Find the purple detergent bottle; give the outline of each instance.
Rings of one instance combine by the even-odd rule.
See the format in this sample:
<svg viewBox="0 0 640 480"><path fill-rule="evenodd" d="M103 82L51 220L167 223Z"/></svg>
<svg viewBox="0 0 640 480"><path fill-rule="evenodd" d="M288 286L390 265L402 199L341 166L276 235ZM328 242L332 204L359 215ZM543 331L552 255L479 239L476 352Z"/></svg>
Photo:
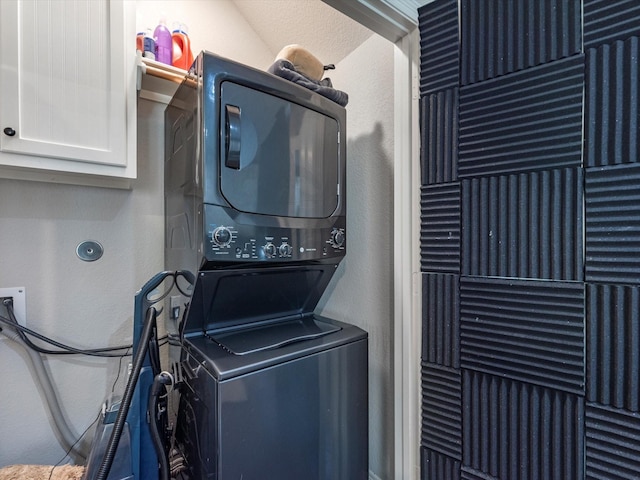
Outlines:
<svg viewBox="0 0 640 480"><path fill-rule="evenodd" d="M172 38L171 33L167 27L165 18L161 18L159 23L154 32L154 37L156 45L156 61L170 65L172 64Z"/></svg>

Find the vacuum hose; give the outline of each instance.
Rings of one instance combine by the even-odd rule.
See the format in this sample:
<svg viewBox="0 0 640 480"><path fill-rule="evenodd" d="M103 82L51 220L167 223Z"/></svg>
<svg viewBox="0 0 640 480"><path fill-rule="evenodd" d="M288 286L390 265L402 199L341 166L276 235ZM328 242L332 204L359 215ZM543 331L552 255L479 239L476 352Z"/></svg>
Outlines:
<svg viewBox="0 0 640 480"><path fill-rule="evenodd" d="M135 389L140 372L143 366L144 360L148 350L149 341L155 329L157 310L151 306L147 311L141 335L137 347L137 351L134 357L132 371L129 377L112 431L106 451L97 474L96 480L106 480L112 466L117 450L118 445L125 425L127 416Z"/></svg>
<svg viewBox="0 0 640 480"><path fill-rule="evenodd" d="M170 480L170 468L161 433L158 427L156 412L156 408L159 398L162 393L166 393L165 385L173 384L173 377L167 372L162 372L155 376L150 392L148 402L148 421L152 439L159 462L159 476L160 480Z"/></svg>
<svg viewBox="0 0 640 480"><path fill-rule="evenodd" d="M5 327L1 331L7 338L17 343L23 347L28 356L39 386L45 397L49 412L50 417L65 451L72 453L77 461L84 461L87 455L75 446L78 442L76 435L74 435L65 420L63 414L50 378L40 354L26 345L19 333L13 329Z"/></svg>

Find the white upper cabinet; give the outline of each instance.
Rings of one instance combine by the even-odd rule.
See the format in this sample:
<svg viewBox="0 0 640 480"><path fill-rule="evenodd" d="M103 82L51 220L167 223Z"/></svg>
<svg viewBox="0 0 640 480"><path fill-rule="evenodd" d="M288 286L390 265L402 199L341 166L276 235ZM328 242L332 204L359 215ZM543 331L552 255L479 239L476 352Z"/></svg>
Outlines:
<svg viewBox="0 0 640 480"><path fill-rule="evenodd" d="M135 2L120 0L1 0L0 9L0 176L18 178L38 178L37 173L46 172L45 180L102 184L95 179L82 181L83 176L108 177L130 179L136 176Z"/></svg>

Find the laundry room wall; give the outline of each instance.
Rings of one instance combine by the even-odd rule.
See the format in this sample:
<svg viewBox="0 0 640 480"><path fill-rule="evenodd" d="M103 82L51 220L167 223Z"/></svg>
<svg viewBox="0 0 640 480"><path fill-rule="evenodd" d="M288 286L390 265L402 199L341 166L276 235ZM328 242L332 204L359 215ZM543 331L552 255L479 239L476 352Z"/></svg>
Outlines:
<svg viewBox="0 0 640 480"><path fill-rule="evenodd" d="M392 280L393 264L393 109L393 44L376 35L372 37L339 64L331 76L333 81L351 94L347 110L347 252L319 306L323 315L357 325L369 332L369 398L370 478L393 479L393 463L392 459L394 426L393 411L393 284Z"/></svg>
<svg viewBox="0 0 640 480"><path fill-rule="evenodd" d="M130 190L125 190L0 179L0 287L26 286L27 306L27 326L63 342L86 349L131 342L134 294L149 278L163 268L163 103L138 99L138 176ZM392 265L393 44L374 34L337 63L331 77L336 87L349 93L347 163L348 251L319 307L323 314L357 325L370 332L370 474L373 479L391 479L393 470ZM56 440L44 402L21 348L7 340L0 340L0 466L21 463L54 464L66 455ZM188 24L194 55L203 48L261 69L267 68L279 50L267 44L247 21L232 0L200 1L169 1L136 0L137 28L154 27L161 16ZM65 356L45 359L66 418L78 436L96 420L101 403L111 391L123 391L128 360ZM90 264L76 258L76 245L87 239L99 241L106 249L103 258ZM322 35L331 36L331 25L323 24Z"/></svg>
<svg viewBox="0 0 640 480"><path fill-rule="evenodd" d="M0 287L26 287L27 327L70 345L87 348L131 343L134 294L152 276L163 269L163 146L163 104L140 99L138 103L138 176L130 190L126 190L0 179ZM21 347L6 339L0 339L0 467L16 463L37 464L54 464L66 456L52 430L47 410ZM127 361L74 356L50 357L45 359L65 416L73 432L79 436L97 417L102 402L113 388L122 393ZM243 62L261 66L268 65L274 55L260 40L230 1L211 2L169 2L177 11L166 9L166 17L192 23L197 44ZM100 260L89 263L81 261L75 254L76 245L88 239L100 242L104 248L104 255ZM138 6L156 25L164 2L143 1ZM239 48L242 43L229 38L243 38L252 48Z"/></svg>

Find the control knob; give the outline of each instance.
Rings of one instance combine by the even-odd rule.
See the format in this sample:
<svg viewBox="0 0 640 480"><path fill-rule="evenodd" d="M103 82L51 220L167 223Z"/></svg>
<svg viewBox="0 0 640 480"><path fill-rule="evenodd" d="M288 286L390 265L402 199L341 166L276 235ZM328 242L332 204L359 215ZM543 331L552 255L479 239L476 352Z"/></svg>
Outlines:
<svg viewBox="0 0 640 480"><path fill-rule="evenodd" d="M272 258L276 255L277 251L276 246L272 243L270 242L265 245L264 245L263 249L266 257L268 258Z"/></svg>
<svg viewBox="0 0 640 480"><path fill-rule="evenodd" d="M280 256L284 257L288 257L292 254L293 248L288 243L284 242L279 247L279 252Z"/></svg>
<svg viewBox="0 0 640 480"><path fill-rule="evenodd" d="M336 248L339 248L343 246L345 241L345 237L344 230L340 229L334 229L331 234L331 238L330 241L332 246Z"/></svg>
<svg viewBox="0 0 640 480"><path fill-rule="evenodd" d="M221 247L226 247L231 243L232 237L231 231L227 227L221 226L215 229L212 234L212 239L215 244Z"/></svg>

